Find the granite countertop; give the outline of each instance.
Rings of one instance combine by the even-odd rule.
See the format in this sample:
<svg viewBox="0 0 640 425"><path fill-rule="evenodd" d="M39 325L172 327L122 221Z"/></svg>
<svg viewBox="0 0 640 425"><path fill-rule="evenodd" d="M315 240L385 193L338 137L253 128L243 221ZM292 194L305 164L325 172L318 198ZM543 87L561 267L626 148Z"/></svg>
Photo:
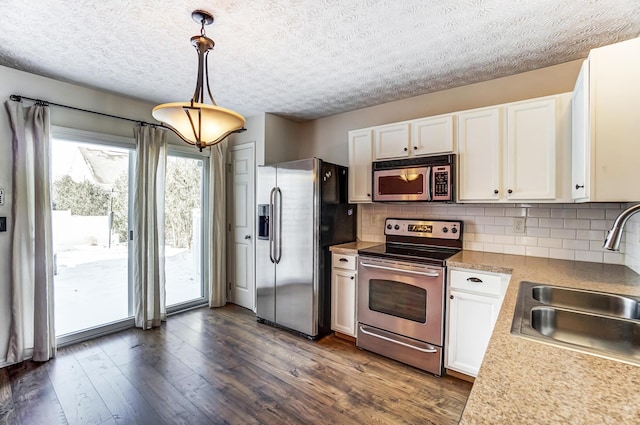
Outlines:
<svg viewBox="0 0 640 425"><path fill-rule="evenodd" d="M359 249L364 249L373 246L382 244L380 242L356 241L357 242L343 243L345 244L334 245L330 247L330 251L338 254L349 255L357 255Z"/></svg>
<svg viewBox="0 0 640 425"><path fill-rule="evenodd" d="M640 276L625 266L466 251L462 251L447 261L447 266L511 274L510 283L481 367L461 418L460 424L640 424L640 367L530 340L510 334L511 326L520 282L524 280L569 287L573 287L640 296Z"/></svg>

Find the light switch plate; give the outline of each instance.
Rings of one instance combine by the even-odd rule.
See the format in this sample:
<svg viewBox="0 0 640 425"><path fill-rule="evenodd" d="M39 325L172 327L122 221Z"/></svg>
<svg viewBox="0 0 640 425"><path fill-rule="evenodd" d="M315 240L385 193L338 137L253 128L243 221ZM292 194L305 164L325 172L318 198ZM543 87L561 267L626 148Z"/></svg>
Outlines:
<svg viewBox="0 0 640 425"><path fill-rule="evenodd" d="M1 188L0 189L0 206L5 204L5 190Z"/></svg>

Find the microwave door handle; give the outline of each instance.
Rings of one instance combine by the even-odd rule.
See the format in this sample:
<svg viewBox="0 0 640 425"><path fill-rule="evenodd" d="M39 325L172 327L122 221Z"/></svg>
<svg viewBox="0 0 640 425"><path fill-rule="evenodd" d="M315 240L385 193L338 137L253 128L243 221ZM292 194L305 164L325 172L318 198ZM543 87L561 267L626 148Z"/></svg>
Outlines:
<svg viewBox="0 0 640 425"><path fill-rule="evenodd" d="M433 186L432 175L432 167L426 167L426 176L425 176L427 183L427 201L432 201Z"/></svg>

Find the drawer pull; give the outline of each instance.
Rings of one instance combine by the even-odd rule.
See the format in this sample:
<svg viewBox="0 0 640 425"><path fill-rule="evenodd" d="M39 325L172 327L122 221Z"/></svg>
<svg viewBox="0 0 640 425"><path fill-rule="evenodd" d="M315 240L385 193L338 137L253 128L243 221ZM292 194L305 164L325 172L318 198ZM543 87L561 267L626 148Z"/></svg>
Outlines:
<svg viewBox="0 0 640 425"><path fill-rule="evenodd" d="M344 258L340 258L339 261L342 262L348 262L348 259Z"/></svg>
<svg viewBox="0 0 640 425"><path fill-rule="evenodd" d="M483 282L480 278L474 277L470 277L466 279L467 281L475 283L483 283Z"/></svg>

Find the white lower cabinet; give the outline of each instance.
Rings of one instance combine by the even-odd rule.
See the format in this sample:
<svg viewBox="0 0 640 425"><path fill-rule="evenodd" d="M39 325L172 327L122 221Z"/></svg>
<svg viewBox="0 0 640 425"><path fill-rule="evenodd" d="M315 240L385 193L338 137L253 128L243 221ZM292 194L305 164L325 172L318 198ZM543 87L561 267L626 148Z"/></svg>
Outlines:
<svg viewBox="0 0 640 425"><path fill-rule="evenodd" d="M475 377L480 367L498 315L510 276L503 274L497 274L458 269L449 269L449 286L447 304L448 317L447 324L446 352L445 367L467 375Z"/></svg>
<svg viewBox="0 0 640 425"><path fill-rule="evenodd" d="M357 262L357 255L344 255L332 253L332 284L331 329L337 332L354 337L356 336L356 318L357 270L356 266Z"/></svg>

